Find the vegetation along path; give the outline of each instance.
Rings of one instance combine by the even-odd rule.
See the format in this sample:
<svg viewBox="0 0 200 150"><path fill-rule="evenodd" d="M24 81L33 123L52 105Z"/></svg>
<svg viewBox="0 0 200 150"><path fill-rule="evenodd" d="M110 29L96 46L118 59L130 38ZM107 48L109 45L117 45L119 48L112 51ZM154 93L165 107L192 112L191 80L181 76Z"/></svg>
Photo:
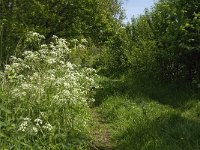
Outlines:
<svg viewBox="0 0 200 150"><path fill-rule="evenodd" d="M122 3L126 4L126 0L4 0L0 0L0 149L39 150L43 149L58 150L169 150L200 150L200 14L200 0L151 0L154 4L149 10L145 9L144 13L131 19L130 23L124 23L125 16ZM101 84L99 89L99 80Z"/></svg>
<svg viewBox="0 0 200 150"><path fill-rule="evenodd" d="M199 149L200 147L199 143L200 137L200 121L199 117L200 113L200 109L199 94L186 87L180 88L174 85L167 84L163 85L155 81L139 81L136 79L128 82L127 79L115 80L108 80L102 80L104 88L97 90L96 99L96 106L93 110L93 116L95 124L93 130L93 149L100 149L127 150L150 149L157 150L162 149L166 150L173 149L182 150Z"/></svg>

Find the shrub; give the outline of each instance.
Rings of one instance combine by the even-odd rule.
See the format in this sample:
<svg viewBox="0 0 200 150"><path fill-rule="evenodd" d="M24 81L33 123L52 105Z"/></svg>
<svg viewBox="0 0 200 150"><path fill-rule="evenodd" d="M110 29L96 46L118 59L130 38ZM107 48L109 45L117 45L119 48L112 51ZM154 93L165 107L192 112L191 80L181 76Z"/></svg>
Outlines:
<svg viewBox="0 0 200 150"><path fill-rule="evenodd" d="M5 70L1 75L1 82L0 101L1 105L0 112L1 116L0 120L4 125L0 126L1 130L0 135L3 137L0 143L1 147L10 148L25 148L29 147L38 149L42 148L63 149L81 149L87 146L89 129L88 123L90 120L89 104L93 101L92 95L93 91L92 92L93 87L97 87L95 80L97 76L94 69L88 68L84 68L69 62L69 57L71 50L68 43L65 39L61 39L53 35L52 42L49 44L44 44L40 45L39 50L35 51L27 50L22 53L22 58L11 57L11 63L5 66Z"/></svg>

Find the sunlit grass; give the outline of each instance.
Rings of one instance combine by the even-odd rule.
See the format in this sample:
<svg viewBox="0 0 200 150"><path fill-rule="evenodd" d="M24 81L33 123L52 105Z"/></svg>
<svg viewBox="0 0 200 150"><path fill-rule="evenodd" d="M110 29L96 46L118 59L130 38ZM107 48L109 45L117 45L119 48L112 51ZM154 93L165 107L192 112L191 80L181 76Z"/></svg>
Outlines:
<svg viewBox="0 0 200 150"><path fill-rule="evenodd" d="M100 94L96 96L98 103L98 111L110 126L111 126L110 131L112 131L112 137L111 139L114 144L113 149L125 150L142 149L153 150L157 149L158 150L162 149L166 150L173 149L184 149L191 150L200 148L199 142L200 140L200 124L199 113L200 107L199 103L198 92L194 92L190 87L178 88L169 84L165 84L162 86L155 81L154 84L150 84L148 80L141 85L142 79L138 83L132 79L127 82L126 80L110 81L104 81L105 88L99 91ZM107 94L105 96L101 93Z"/></svg>

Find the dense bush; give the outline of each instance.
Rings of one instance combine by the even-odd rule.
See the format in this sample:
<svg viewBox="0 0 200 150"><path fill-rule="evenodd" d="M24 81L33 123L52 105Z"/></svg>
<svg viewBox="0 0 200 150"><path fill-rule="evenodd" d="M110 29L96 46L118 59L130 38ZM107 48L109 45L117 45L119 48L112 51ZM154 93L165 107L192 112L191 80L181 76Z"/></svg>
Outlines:
<svg viewBox="0 0 200 150"><path fill-rule="evenodd" d="M159 0L155 5L150 11L146 10L145 15L140 16L136 19L133 19L132 24L127 26L127 31L129 38L132 42L132 49L130 53L128 53L129 57L129 62L131 62L131 66L137 68L150 68L146 70L152 70L157 73L157 79L158 77L162 80L165 80L187 82L191 83L193 81L198 82L200 78L199 76L200 72L199 59L200 58L199 51L199 16L200 4L198 0L193 0L189 2L185 0Z"/></svg>
<svg viewBox="0 0 200 150"><path fill-rule="evenodd" d="M0 119L0 135L1 139L0 143L0 147L6 148L23 149L31 148L36 149L86 149L89 139L89 127L90 115L89 104L95 100L92 98L93 88L98 86L94 79L97 77L94 69L82 67L78 65L73 64L69 61L71 50L69 47L69 43L64 39L53 36L51 44L42 44L37 51L33 51L26 49L22 54L22 58L11 57L11 63L5 67L4 72L1 72L0 109L1 118ZM45 38L37 33L30 32L26 42L37 41L40 43L40 41Z"/></svg>
<svg viewBox="0 0 200 150"><path fill-rule="evenodd" d="M1 12L0 19L0 63L5 63L11 55L15 52L15 48L19 40L23 38L24 33L30 30L35 31L45 36L47 41L54 35L64 38L69 40L73 38L80 39L83 37L87 39L91 39L91 43L96 45L97 47L101 47L105 42L110 40L115 34L119 27L120 23L122 19L122 13L119 2L115 0L81 0L83 1L77 0L28 0L30 1L24 0L19 1L11 0L4 0L0 2L0 8Z"/></svg>

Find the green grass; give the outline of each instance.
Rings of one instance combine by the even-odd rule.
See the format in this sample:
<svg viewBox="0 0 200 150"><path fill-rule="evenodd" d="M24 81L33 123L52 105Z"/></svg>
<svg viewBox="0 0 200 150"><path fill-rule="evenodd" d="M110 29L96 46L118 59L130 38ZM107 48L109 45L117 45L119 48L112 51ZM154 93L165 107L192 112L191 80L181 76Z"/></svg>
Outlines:
<svg viewBox="0 0 200 150"><path fill-rule="evenodd" d="M96 95L96 108L103 119L109 127L111 134L110 141L113 145L112 149L121 150L138 150L142 149L147 150L196 150L200 149L200 105L198 89L194 90L191 86L174 86L176 85L166 83L162 84L156 81L136 78L131 78L129 77L116 80L103 79L103 88L99 90Z"/></svg>

